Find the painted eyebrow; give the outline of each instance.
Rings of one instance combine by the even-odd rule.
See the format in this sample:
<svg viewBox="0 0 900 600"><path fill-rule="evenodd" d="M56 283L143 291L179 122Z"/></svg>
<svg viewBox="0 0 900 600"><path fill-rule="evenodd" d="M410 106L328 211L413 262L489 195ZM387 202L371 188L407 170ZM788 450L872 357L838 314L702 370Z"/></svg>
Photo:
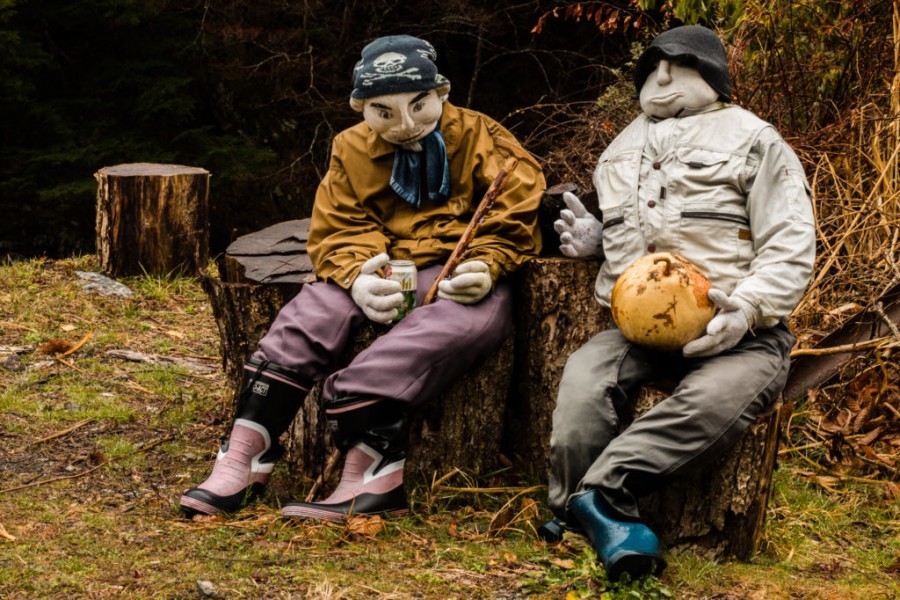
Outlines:
<svg viewBox="0 0 900 600"><path fill-rule="evenodd" d="M430 91L423 91L414 97L410 102L410 104L416 103L417 102L425 97L429 96Z"/></svg>
<svg viewBox="0 0 900 600"><path fill-rule="evenodd" d="M387 110L391 110L391 107L388 106L380 103L371 103L371 106L377 108Z"/></svg>

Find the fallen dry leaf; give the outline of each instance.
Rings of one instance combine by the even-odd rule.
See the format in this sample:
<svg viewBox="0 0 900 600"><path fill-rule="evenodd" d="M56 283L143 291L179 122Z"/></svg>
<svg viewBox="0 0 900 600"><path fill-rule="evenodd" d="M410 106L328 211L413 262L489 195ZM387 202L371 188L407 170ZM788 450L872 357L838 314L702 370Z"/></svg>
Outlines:
<svg viewBox="0 0 900 600"><path fill-rule="evenodd" d="M15 541L17 537L10 535L2 524L0 524L0 539L3 539L9 541Z"/></svg>
<svg viewBox="0 0 900 600"><path fill-rule="evenodd" d="M384 521L380 516L376 515L371 517L355 516L349 518L347 522L347 529L351 534L366 537L373 537L384 530Z"/></svg>
<svg viewBox="0 0 900 600"><path fill-rule="evenodd" d="M575 568L575 562L571 559L566 559L554 558L550 560L550 563L561 568L569 570Z"/></svg>
<svg viewBox="0 0 900 600"><path fill-rule="evenodd" d="M71 324L65 324L60 327L60 329L65 332L70 332L76 329L76 326Z"/></svg>
<svg viewBox="0 0 900 600"><path fill-rule="evenodd" d="M43 354L51 356L64 353L74 347L74 344L66 340L59 338L54 338L40 345L39 350Z"/></svg>

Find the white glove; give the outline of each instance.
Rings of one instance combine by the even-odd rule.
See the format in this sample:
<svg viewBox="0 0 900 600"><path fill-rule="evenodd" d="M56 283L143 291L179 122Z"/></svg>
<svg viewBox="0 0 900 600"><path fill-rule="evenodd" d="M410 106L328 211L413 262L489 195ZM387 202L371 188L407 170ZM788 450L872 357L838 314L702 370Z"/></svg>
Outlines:
<svg viewBox="0 0 900 600"><path fill-rule="evenodd" d="M461 264L455 269L453 277L440 282L438 288L437 296L442 299L449 300L462 304L475 304L485 297L492 287L492 282L488 265L481 260L471 260Z"/></svg>
<svg viewBox="0 0 900 600"><path fill-rule="evenodd" d="M685 357L707 357L716 355L729 349L737 344L749 329L749 322L739 302L731 298L723 292L713 288L708 291L708 297L720 310L707 326L707 334L685 345L682 352Z"/></svg>
<svg viewBox="0 0 900 600"><path fill-rule="evenodd" d="M570 257L581 257L596 256L601 253L602 235L602 223L587 210L577 196L569 192L563 192L563 199L568 208L560 211L560 218L554 222L554 230L560 234L560 249L563 254Z"/></svg>
<svg viewBox="0 0 900 600"><path fill-rule="evenodd" d="M377 270L386 265L390 257L384 252L367 260L363 265L358 276L351 286L351 296L354 301L362 310L368 319L374 322L386 324L391 322L398 313L398 309L403 299L400 282L382 278L375 274Z"/></svg>

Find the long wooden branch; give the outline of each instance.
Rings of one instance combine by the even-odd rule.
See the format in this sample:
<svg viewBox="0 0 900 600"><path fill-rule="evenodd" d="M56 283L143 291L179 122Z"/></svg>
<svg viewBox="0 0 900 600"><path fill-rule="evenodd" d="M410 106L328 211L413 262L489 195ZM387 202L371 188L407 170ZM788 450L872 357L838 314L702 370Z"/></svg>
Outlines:
<svg viewBox="0 0 900 600"><path fill-rule="evenodd" d="M451 275L458 265L463 254L479 228L485 217L492 207L497 196L518 164L518 159L510 156L503 165L479 204L472 218L438 277L434 282L425 297L423 304L427 305L433 302L437 293L439 283Z"/></svg>

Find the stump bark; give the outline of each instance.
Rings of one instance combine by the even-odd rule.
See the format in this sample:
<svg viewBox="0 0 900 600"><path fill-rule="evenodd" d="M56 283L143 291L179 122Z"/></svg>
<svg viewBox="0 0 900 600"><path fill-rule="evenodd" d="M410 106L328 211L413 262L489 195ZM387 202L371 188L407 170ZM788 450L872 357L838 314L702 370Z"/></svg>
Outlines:
<svg viewBox="0 0 900 600"><path fill-rule="evenodd" d="M791 412L791 407L779 398L770 410L760 416L740 438L734 447L693 472L673 479L651 494L638 500L641 514L671 552L691 550L711 558L735 558L746 561L757 551L764 532L765 518L779 443L779 435ZM667 398L669 391L652 386L644 386L636 404L635 417L640 415Z"/></svg>
<svg viewBox="0 0 900 600"><path fill-rule="evenodd" d="M517 339L513 383L510 394L506 433L506 447L517 464L532 476L546 480L549 473L549 441L557 390L567 358L590 338L608 327L610 322L610 313L598 305L594 297L594 283L601 264L597 259L546 258L529 261L514 277Z"/></svg>
<svg viewBox="0 0 900 600"><path fill-rule="evenodd" d="M199 274L205 267L209 257L208 194L210 173L204 169L186 166L143 163L133 163L101 168L95 175L98 185L96 213L96 242L101 270L113 276L127 276L144 274L163 275L175 272L191 275Z"/></svg>

